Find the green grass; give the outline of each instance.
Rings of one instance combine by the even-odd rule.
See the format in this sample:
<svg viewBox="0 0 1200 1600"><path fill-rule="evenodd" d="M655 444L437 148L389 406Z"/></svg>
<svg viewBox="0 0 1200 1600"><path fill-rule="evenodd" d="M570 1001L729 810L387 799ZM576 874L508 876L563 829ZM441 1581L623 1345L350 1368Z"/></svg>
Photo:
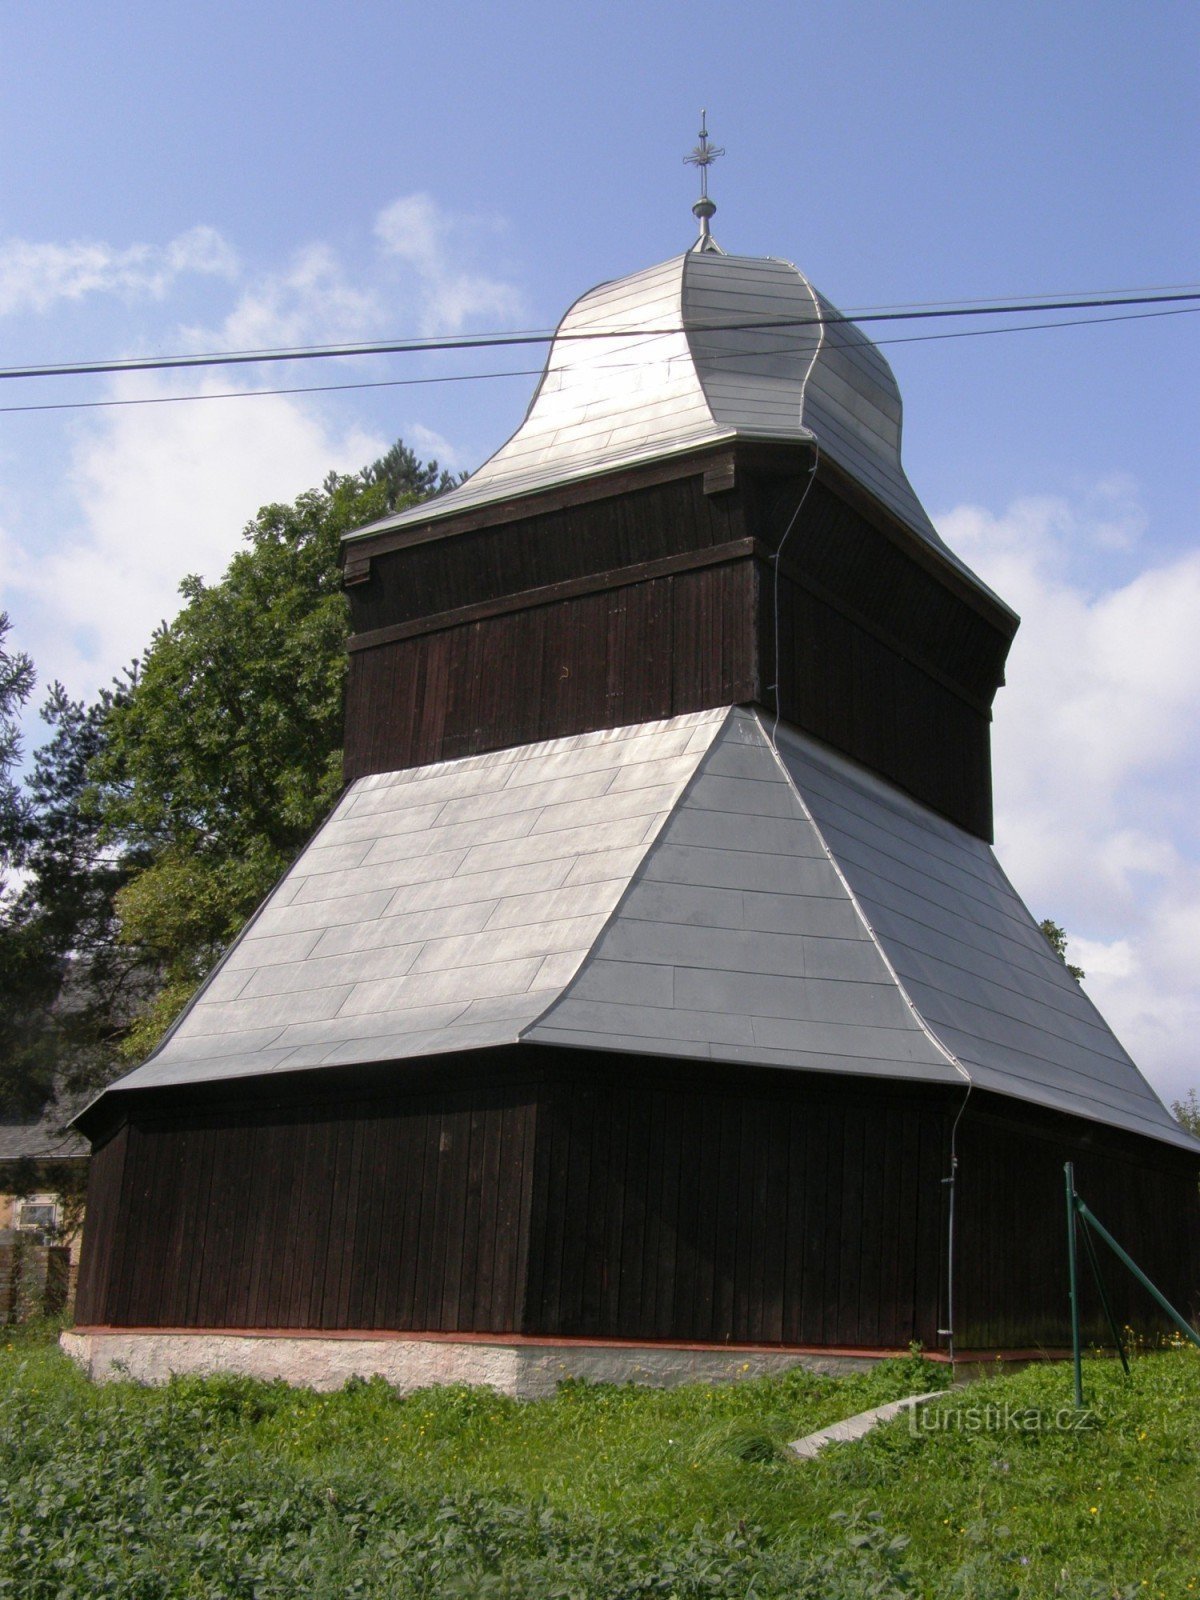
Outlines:
<svg viewBox="0 0 1200 1600"><path fill-rule="evenodd" d="M1045 1427L1071 1399L1070 1368L1050 1364L978 1384L925 1415L916 1433L905 1419L804 1464L783 1451L785 1441L889 1398L941 1385L946 1369L918 1360L885 1363L869 1374L839 1381L805 1374L664 1392L566 1383L552 1400L520 1404L477 1389L430 1390L402 1399L377 1380L327 1396L239 1379L179 1379L164 1389L90 1385L46 1339L15 1339L0 1354L0 1595L62 1600L256 1597L397 1596L722 1597L840 1600L918 1596L979 1600L1200 1595L1200 1352L1188 1348L1139 1357L1130 1382L1112 1361L1087 1362L1084 1379L1096 1426L1081 1431ZM954 1413L977 1407L979 1428Z"/></svg>

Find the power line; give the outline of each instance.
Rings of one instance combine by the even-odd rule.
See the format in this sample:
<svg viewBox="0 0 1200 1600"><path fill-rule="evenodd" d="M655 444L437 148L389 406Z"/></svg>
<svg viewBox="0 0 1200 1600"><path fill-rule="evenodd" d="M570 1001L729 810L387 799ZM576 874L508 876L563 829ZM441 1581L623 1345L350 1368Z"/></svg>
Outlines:
<svg viewBox="0 0 1200 1600"><path fill-rule="evenodd" d="M0 379L22 379L285 362L389 354L406 354L627 338L641 339L670 334L782 330L806 326L992 316L1071 310L1101 309L1200 301L1200 289L1162 295L1130 295L922 308L861 314L696 323L655 328L607 329L572 332L525 332L476 335L450 339L404 340L287 348L271 351L213 353L183 356L126 358L116 360L0 368Z"/></svg>
<svg viewBox="0 0 1200 1600"><path fill-rule="evenodd" d="M251 389L178 395L117 398L86 402L63 402L0 406L0 415L170 404L321 393L494 380L513 377L541 377L542 369L517 369L403 379ZM1109 317L1089 317L917 335L902 335L872 341L876 347L903 343L930 342L1033 331L1041 331L1176 316L1200 314L1200 306L1176 306L1166 310L1128 313ZM713 352L705 360L741 359L754 352L748 350ZM610 371L638 363L611 363Z"/></svg>

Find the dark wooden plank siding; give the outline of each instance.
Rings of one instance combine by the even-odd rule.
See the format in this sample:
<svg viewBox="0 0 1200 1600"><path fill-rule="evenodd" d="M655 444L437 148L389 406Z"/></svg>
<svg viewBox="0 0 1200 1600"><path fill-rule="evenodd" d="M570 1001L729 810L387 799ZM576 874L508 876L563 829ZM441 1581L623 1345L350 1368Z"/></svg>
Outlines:
<svg viewBox="0 0 1200 1600"><path fill-rule="evenodd" d="M79 1293L79 1322L140 1326L426 1330L897 1349L916 1339L935 1349L946 1317L946 1186L949 1126L962 1101L956 1090L643 1059L634 1073L607 1058L543 1049L465 1082L449 1065L415 1074L412 1084L313 1094L299 1081L287 1097L231 1087L228 1104L187 1104L181 1095L144 1098L94 1158ZM1065 1338L1062 1161L1075 1159L1081 1193L1154 1279L1190 1313L1200 1280L1200 1234L1195 1161L1162 1145L974 1093L960 1124L955 1299L959 1347L989 1349L1061 1344ZM1145 1294L1113 1267L1107 1276L1121 1318L1146 1329L1161 1324ZM1098 1303L1085 1288L1088 1337L1102 1336Z"/></svg>
<svg viewBox="0 0 1200 1600"><path fill-rule="evenodd" d="M756 692L753 659L753 562L743 559L445 628L357 651L351 657L347 688L345 768L347 779L543 739L751 700Z"/></svg>
<svg viewBox="0 0 1200 1600"><path fill-rule="evenodd" d="M888 1147L928 1121L932 1152L940 1147L941 1109L908 1110L885 1093L871 1098L837 1085L801 1083L792 1074L754 1075L750 1089L719 1073L689 1084L662 1067L663 1079L642 1071L635 1086L611 1071L546 1086L540 1101L539 1173L530 1224L530 1277L524 1332L548 1335L902 1347L912 1338L936 1342L940 1236L924 1239L921 1267L929 1282L922 1301L914 1281L915 1240L924 1216L917 1189L930 1216L940 1204L940 1171L926 1167L901 1179L904 1151Z"/></svg>
<svg viewBox="0 0 1200 1600"><path fill-rule="evenodd" d="M251 1102L214 1113L192 1106L169 1110L162 1096L99 1149L93 1166L79 1302L79 1320L130 1326L505 1329L519 1319L519 1234L525 1229L533 1106L527 1091L511 1086L424 1094L305 1100L287 1106Z"/></svg>
<svg viewBox="0 0 1200 1600"><path fill-rule="evenodd" d="M1065 1118L1039 1118L1024 1111L1005 1116L991 1112L964 1117L960 1132L959 1231L963 1241L955 1277L959 1343L984 1348L1066 1343L1067 1284L1064 1161L1074 1161L1078 1191L1098 1218L1184 1313L1194 1317L1200 1309L1200 1236L1196 1223L1195 1162L1169 1148L1115 1138L1103 1130L1086 1130L1081 1138ZM1097 1248L1117 1322L1145 1331L1167 1326L1153 1301L1101 1243ZM1102 1308L1081 1253L1081 1302L1086 1339L1110 1343Z"/></svg>
<svg viewBox="0 0 1200 1600"><path fill-rule="evenodd" d="M980 836L991 836L989 713L1012 633L1013 622L919 541L857 504L852 486L808 481L804 449L737 447L720 493L704 493L704 460L675 467L673 480L645 483L635 471L576 491L575 501L544 510L533 502L474 514L465 524L377 537L355 549L371 575L351 586L353 628L346 706L346 778L715 706L759 701L798 726L841 749Z"/></svg>

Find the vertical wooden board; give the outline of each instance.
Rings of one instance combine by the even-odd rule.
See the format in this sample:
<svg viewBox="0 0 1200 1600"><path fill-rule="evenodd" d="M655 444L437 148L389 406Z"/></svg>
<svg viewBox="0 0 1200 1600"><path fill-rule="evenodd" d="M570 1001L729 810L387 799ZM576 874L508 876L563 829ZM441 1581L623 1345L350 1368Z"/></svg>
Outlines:
<svg viewBox="0 0 1200 1600"><path fill-rule="evenodd" d="M750 1102L755 1126L754 1150L753 1213L750 1266L750 1310L747 1324L752 1339L757 1343L778 1336L768 1333L767 1326L771 1306L778 1321L778 1294L774 1255L778 1240L779 1222L778 1202L779 1194L775 1132L778 1124L777 1102L757 1094Z"/></svg>
<svg viewBox="0 0 1200 1600"><path fill-rule="evenodd" d="M127 1307L129 1288L129 1276L132 1271L136 1248L132 1210L140 1181L142 1156L140 1130L136 1124L131 1124L128 1131L128 1145L123 1168L119 1214L120 1218L114 1237L109 1295L113 1323L128 1322Z"/></svg>
<svg viewBox="0 0 1200 1600"><path fill-rule="evenodd" d="M801 1329L800 1342L818 1344L824 1342L827 1261L832 1249L829 1233L831 1222L828 1164L831 1139L831 1116L829 1104L810 1105L804 1128L804 1218Z"/></svg>
<svg viewBox="0 0 1200 1600"><path fill-rule="evenodd" d="M672 1337L680 1326L681 1229L680 1205L684 1156L683 1140L688 1111L694 1103L694 1095L675 1089L665 1097L660 1196L660 1222L657 1258L658 1287L654 1333L661 1338Z"/></svg>
<svg viewBox="0 0 1200 1600"><path fill-rule="evenodd" d="M265 1113L259 1129L257 1160L258 1167L254 1180L257 1202L255 1210L252 1262L248 1283L245 1327L270 1326L267 1314L271 1266L279 1248L280 1234L278 1211L280 1185L281 1129L278 1117Z"/></svg>
<svg viewBox="0 0 1200 1600"><path fill-rule="evenodd" d="M614 1331L618 1337L634 1337L638 1336L646 1228L649 1155L649 1124L645 1093L640 1091L630 1108L627 1139L624 1184L624 1203L621 1230L621 1251L618 1319Z"/></svg>
<svg viewBox="0 0 1200 1600"><path fill-rule="evenodd" d="M820 1254L820 1313L814 1308L814 1322L818 1322L821 1330L817 1343L840 1344L845 1342L839 1303L840 1256L842 1233L844 1116L840 1105L831 1102L825 1109L822 1157L815 1165L821 1181L820 1214L824 1216Z"/></svg>
<svg viewBox="0 0 1200 1600"><path fill-rule="evenodd" d="M763 1271L759 1301L761 1308L761 1339L770 1342L783 1341L784 1312L789 1216L788 1200L790 1152L789 1106L784 1100L776 1099L764 1104L766 1148L766 1201L761 1223L763 1238Z"/></svg>
<svg viewBox="0 0 1200 1600"><path fill-rule="evenodd" d="M457 1326L465 1331L478 1329L477 1311L481 1261L480 1243L483 1172L486 1125L486 1108L481 1098L470 1106L466 1132L467 1152L463 1221L462 1264L457 1321Z"/></svg>
<svg viewBox="0 0 1200 1600"><path fill-rule="evenodd" d="M412 1291L405 1286L414 1269L413 1253L419 1217L414 1223L411 1177L412 1163L420 1160L419 1127L420 1118L417 1108L409 1104L399 1107L394 1118L389 1118L384 1137L379 1181L381 1194L379 1240L374 1252L375 1276L370 1292L364 1296L364 1314L370 1314L370 1326L399 1332L405 1328L404 1306Z"/></svg>
<svg viewBox="0 0 1200 1600"><path fill-rule="evenodd" d="M840 1205L838 1299L840 1327L838 1342L858 1346L864 1343L859 1314L862 1291L862 1249L864 1222L864 1140L866 1116L860 1106L846 1106L843 1121L843 1160Z"/></svg>
<svg viewBox="0 0 1200 1600"><path fill-rule="evenodd" d="M368 1269L363 1254L363 1241L360 1230L362 1220L360 1201L363 1165L374 1122L371 1107L361 1102L355 1106L354 1115L347 1120L346 1133L349 1139L349 1158L342 1212L342 1243L338 1255L338 1272L329 1285L330 1298L325 1310L328 1326L341 1330L350 1327L349 1308L354 1283Z"/></svg>
<svg viewBox="0 0 1200 1600"><path fill-rule="evenodd" d="M374 1140L367 1153L362 1193L367 1223L363 1258L368 1263L361 1286L360 1309L354 1314L357 1325L375 1328L393 1327L395 1295L403 1247L405 1210L404 1163L406 1158L409 1118L404 1108L393 1102L378 1120Z"/></svg>
<svg viewBox="0 0 1200 1600"><path fill-rule="evenodd" d="M464 1251L470 1155L470 1107L464 1098L458 1097L448 1120L450 1143L444 1152L446 1200L445 1242L442 1248L443 1272L439 1326L448 1332L462 1328L460 1316L464 1277L468 1271L473 1271L473 1263L466 1264Z"/></svg>
<svg viewBox="0 0 1200 1600"><path fill-rule="evenodd" d="M693 1319L696 1339L715 1340L727 1336L719 1331L720 1233L722 1213L722 1135L726 1119L725 1102L720 1094L710 1090L703 1095L700 1168L702 1175L696 1217L697 1267Z"/></svg>
<svg viewBox="0 0 1200 1600"><path fill-rule="evenodd" d="M787 1143L785 1202L781 1229L783 1245L783 1268L780 1339L787 1343L802 1343L806 1164L804 1130L805 1108L801 1100L794 1095L780 1111L782 1131Z"/></svg>
<svg viewBox="0 0 1200 1600"><path fill-rule="evenodd" d="M132 1249L128 1251L125 1262L121 1295L127 1320L140 1325L152 1311L147 1291L147 1278L153 1276L159 1243L155 1227L156 1217L155 1195L162 1154L161 1129L156 1123L147 1123L138 1128L133 1202L127 1215L127 1221Z"/></svg>
<svg viewBox="0 0 1200 1600"><path fill-rule="evenodd" d="M518 1199L517 1243L513 1282L513 1297L506 1313L506 1328L522 1328L525 1324L525 1312L532 1251L531 1229L539 1107L536 1097L526 1087L517 1108L520 1131L520 1140L516 1158L519 1162L519 1183L515 1185Z"/></svg>
<svg viewBox="0 0 1200 1600"><path fill-rule="evenodd" d="M523 1190L521 1170L525 1147L524 1108L506 1101L501 1110L500 1169L493 1279L494 1306L501 1310L505 1325L510 1326L521 1299L521 1287L517 1277L521 1253L521 1234L523 1230Z"/></svg>
<svg viewBox="0 0 1200 1600"><path fill-rule="evenodd" d="M201 1326L218 1328L225 1325L226 1303L230 1279L231 1259L234 1251L237 1200L234 1185L240 1185L242 1175L231 1147L235 1127L223 1117L212 1126L213 1160L205 1229L205 1241L197 1315Z"/></svg>
<svg viewBox="0 0 1200 1600"><path fill-rule="evenodd" d="M861 1245L859 1256L860 1285L858 1307L859 1342L868 1347L876 1347L886 1342L883 1329L892 1329L894 1322L894 1287L890 1258L885 1256L884 1236L891 1237L895 1215L885 1207L884 1170L888 1147L887 1107L873 1104L865 1109L862 1155L863 1163Z"/></svg>
<svg viewBox="0 0 1200 1600"><path fill-rule="evenodd" d="M502 1107L498 1104L487 1104L484 1109L481 1173L481 1193L477 1251L475 1324L481 1331L501 1331L505 1322L505 1302L503 1292L498 1292L495 1277L496 1243L499 1224L503 1123Z"/></svg>
<svg viewBox="0 0 1200 1600"><path fill-rule="evenodd" d="M703 642L701 635L704 596L696 573L680 573L671 577L672 631L679 644L671 659L671 702L673 714L694 709L701 701L701 685L704 677Z"/></svg>
<svg viewBox="0 0 1200 1600"><path fill-rule="evenodd" d="M915 1285L916 1199L919 1153L919 1112L904 1106L893 1113L891 1125L894 1131L894 1176L892 1182L896 1221L892 1234L894 1255L893 1298L895 1313L890 1339L893 1344L902 1346L916 1340Z"/></svg>
<svg viewBox="0 0 1200 1600"><path fill-rule="evenodd" d="M142 1214L139 1199L144 1182L145 1151L143 1130L137 1123L131 1123L128 1130L126 1155L123 1168L118 1224L113 1248L110 1289L110 1301L113 1321L118 1324L129 1324L129 1307L138 1249L138 1225Z"/></svg>
<svg viewBox="0 0 1200 1600"><path fill-rule="evenodd" d="M669 1097L660 1087L653 1087L643 1097L647 1129L647 1155L645 1201L645 1220L641 1274L642 1285L638 1318L638 1336L652 1336L657 1326L659 1293L662 1286L662 1244L664 1231L662 1209L663 1169L663 1148Z"/></svg>
<svg viewBox="0 0 1200 1600"><path fill-rule="evenodd" d="M76 1313L79 1325L109 1323L110 1273L114 1241L120 1222L120 1197L128 1135L128 1123L119 1128L92 1156L89 1167L84 1228L77 1285Z"/></svg>
<svg viewBox="0 0 1200 1600"><path fill-rule="evenodd" d="M580 1083L572 1088L568 1121L570 1140L561 1206L564 1219L564 1231L560 1283L559 1328L574 1335L583 1332L583 1312L585 1261L590 1210L597 1202L592 1169L592 1147L599 1097L593 1085Z"/></svg>
<svg viewBox="0 0 1200 1600"><path fill-rule="evenodd" d="M605 1283L610 1264L611 1242L608 1225L608 1210L612 1177L613 1089L605 1084L594 1098L588 1150L589 1178L589 1198L582 1236L582 1279L580 1289L580 1333L595 1334L602 1332Z"/></svg>
<svg viewBox="0 0 1200 1600"><path fill-rule="evenodd" d="M353 1158L354 1131L357 1122L353 1106L342 1106L330 1120L331 1137L329 1179L323 1202L328 1220L328 1224L323 1257L314 1264L315 1287L313 1305L313 1325L329 1330L337 1327L337 1308L342 1274L347 1264L350 1182L350 1171Z"/></svg>
<svg viewBox="0 0 1200 1600"><path fill-rule="evenodd" d="M229 1246L228 1278L222 1313L223 1325L233 1327L248 1326L250 1281L252 1273L255 1236L255 1210L258 1199L256 1179L259 1168L258 1116L252 1114L229 1128L230 1164L240 1177L230 1208L232 1224Z"/></svg>
<svg viewBox="0 0 1200 1600"><path fill-rule="evenodd" d="M289 1191L288 1219L283 1248L278 1303L279 1327L303 1326L303 1299L310 1241L308 1210L312 1201L308 1175L317 1158L318 1130L306 1115L297 1119L290 1166L292 1170Z"/></svg>
<svg viewBox="0 0 1200 1600"><path fill-rule="evenodd" d="M452 634L441 632L411 641L421 663L420 720L416 727L411 760L417 765L426 764L439 759L443 741L449 685L449 666Z"/></svg>
<svg viewBox="0 0 1200 1600"><path fill-rule="evenodd" d="M636 1097L628 1085L613 1083L610 1093L610 1117L609 1154L604 1202L604 1271L601 1286L601 1326L609 1330L620 1326L620 1317L624 1232L626 1209L628 1155L630 1139L630 1123Z"/></svg>
<svg viewBox="0 0 1200 1600"><path fill-rule="evenodd" d="M521 1331L528 1333L544 1332L545 1312L546 1243L550 1203L551 1132L555 1116L554 1087L543 1080L537 1092L536 1135L534 1145L534 1166L527 1227L529 1241L527 1274L523 1286L523 1312Z"/></svg>
<svg viewBox="0 0 1200 1600"><path fill-rule="evenodd" d="M628 617L631 590L626 586L613 591L608 597L604 661L605 667L605 720L608 726L620 726L625 724L626 682L624 671Z"/></svg>
<svg viewBox="0 0 1200 1600"><path fill-rule="evenodd" d="M942 1179L945 1173L946 1128L941 1110L929 1107L922 1113L920 1137L920 1172L917 1201L917 1227L916 1234L918 1339L930 1349L938 1349L944 1288L943 1192Z"/></svg>
<svg viewBox="0 0 1200 1600"><path fill-rule="evenodd" d="M749 1095L739 1096L741 1133L738 1173L734 1251L734 1293L733 1338L744 1341L757 1341L758 1307L756 1303L756 1281L761 1284L761 1230L762 1206L765 1201L765 1165L762 1148L761 1103Z"/></svg>
<svg viewBox="0 0 1200 1600"><path fill-rule="evenodd" d="M270 1200L272 1229L270 1258L265 1262L259 1299L255 1312L255 1326L275 1328L284 1326L290 1286L290 1263L294 1247L293 1210L299 1185L299 1165L303 1147L303 1136L299 1116L280 1114L276 1119L269 1144Z"/></svg>
<svg viewBox="0 0 1200 1600"><path fill-rule="evenodd" d="M435 1263L432 1245L432 1237L437 1215L441 1127L440 1108L432 1098L421 1103L422 1116L419 1121L419 1151L410 1168L406 1206L406 1256L411 1252L411 1270L407 1260L402 1280L405 1296L400 1327L416 1331L431 1329L430 1312L430 1285Z"/></svg>
<svg viewBox="0 0 1200 1600"><path fill-rule="evenodd" d="M739 1101L732 1096L720 1096L718 1177L716 1187L715 1227L713 1231L713 1296L712 1339L723 1342L736 1338L736 1277L739 1235L742 1126Z"/></svg>
<svg viewBox="0 0 1200 1600"><path fill-rule="evenodd" d="M372 1237L373 1213L379 1208L378 1173L380 1126L386 1117L379 1105L363 1104L360 1116L355 1118L347 1212L347 1241L337 1299L337 1327L342 1330L363 1328L363 1283L380 1271L378 1232Z"/></svg>
<svg viewBox="0 0 1200 1600"><path fill-rule="evenodd" d="M703 1168L703 1134L704 1096L699 1092L689 1092L680 1107L677 1152L674 1288L670 1303L673 1327L684 1337L701 1337L696 1331L699 1324L698 1298L701 1266L700 1205L701 1188L711 1182Z"/></svg>
<svg viewBox="0 0 1200 1600"><path fill-rule="evenodd" d="M128 1323L141 1323L147 1313L145 1288L147 1263L154 1252L154 1185L158 1162L158 1139L156 1126L137 1123L130 1140L129 1185L125 1211L126 1250L123 1257L118 1298L122 1307L122 1321Z"/></svg>
<svg viewBox="0 0 1200 1600"><path fill-rule="evenodd" d="M195 1261L194 1243L187 1229L188 1210L194 1200L196 1132L163 1122L132 1126L133 1141L139 1144L147 1131L154 1149L152 1159L163 1177L164 1199L139 1200L133 1186L123 1195L119 1227L125 1251L134 1251L140 1258L136 1289L124 1300L123 1320L136 1325L183 1325ZM126 1291L118 1285L118 1291L124 1298Z"/></svg>
<svg viewBox="0 0 1200 1600"><path fill-rule="evenodd" d="M149 1291L149 1303L156 1321L172 1309L177 1316L180 1301L179 1284L189 1243L184 1232L184 1211L189 1180L189 1142L187 1131L175 1122L159 1130L166 1147L166 1172L168 1178L158 1201L158 1225L154 1261L154 1281Z"/></svg>
<svg viewBox="0 0 1200 1600"><path fill-rule="evenodd" d="M298 1326L319 1328L327 1265L332 1237L329 1197L333 1186L340 1118L324 1109L313 1126L316 1136L315 1159L306 1166L304 1174L305 1202L303 1217L303 1243L300 1257L301 1269L294 1281L299 1297L293 1302Z"/></svg>
<svg viewBox="0 0 1200 1600"><path fill-rule="evenodd" d="M216 1230L212 1225L213 1176L216 1159L217 1131L209 1120L205 1120L197 1125L195 1145L195 1167L193 1252L186 1301L181 1326L203 1326L201 1308L203 1304L205 1277L205 1259L208 1255L210 1270L216 1258Z"/></svg>
<svg viewBox="0 0 1200 1600"><path fill-rule="evenodd" d="M567 1092L555 1095L550 1123L541 1136L547 1140L548 1170L548 1207L543 1236L542 1307L543 1325L547 1332L564 1333L562 1294L563 1253L568 1224L565 1212L571 1141L570 1114L571 1094Z"/></svg>

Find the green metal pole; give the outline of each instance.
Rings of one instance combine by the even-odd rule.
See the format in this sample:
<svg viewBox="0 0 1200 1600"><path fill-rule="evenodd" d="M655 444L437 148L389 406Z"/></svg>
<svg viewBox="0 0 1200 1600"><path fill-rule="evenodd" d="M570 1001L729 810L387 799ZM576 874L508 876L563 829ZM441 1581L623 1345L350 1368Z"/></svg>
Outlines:
<svg viewBox="0 0 1200 1600"><path fill-rule="evenodd" d="M1071 1316L1074 1382L1074 1401L1076 1408L1082 1409L1085 1404L1082 1383L1080 1318L1079 1311L1077 1261L1077 1231L1076 1208L1078 1203L1075 1191L1073 1163L1068 1161L1064 1166L1067 1212L1068 1244L1069 1289Z"/></svg>
<svg viewBox="0 0 1200 1600"><path fill-rule="evenodd" d="M1126 1376L1130 1376L1130 1369L1124 1345L1107 1295L1095 1246L1091 1231L1086 1215L1081 1215L1082 1227L1082 1236L1094 1280L1111 1333Z"/></svg>
<svg viewBox="0 0 1200 1600"><path fill-rule="evenodd" d="M1077 1198L1076 1203L1080 1215L1088 1226L1092 1227L1133 1275L1152 1296L1183 1334L1194 1344L1200 1347L1200 1337L1112 1236L1094 1216L1083 1201Z"/></svg>

